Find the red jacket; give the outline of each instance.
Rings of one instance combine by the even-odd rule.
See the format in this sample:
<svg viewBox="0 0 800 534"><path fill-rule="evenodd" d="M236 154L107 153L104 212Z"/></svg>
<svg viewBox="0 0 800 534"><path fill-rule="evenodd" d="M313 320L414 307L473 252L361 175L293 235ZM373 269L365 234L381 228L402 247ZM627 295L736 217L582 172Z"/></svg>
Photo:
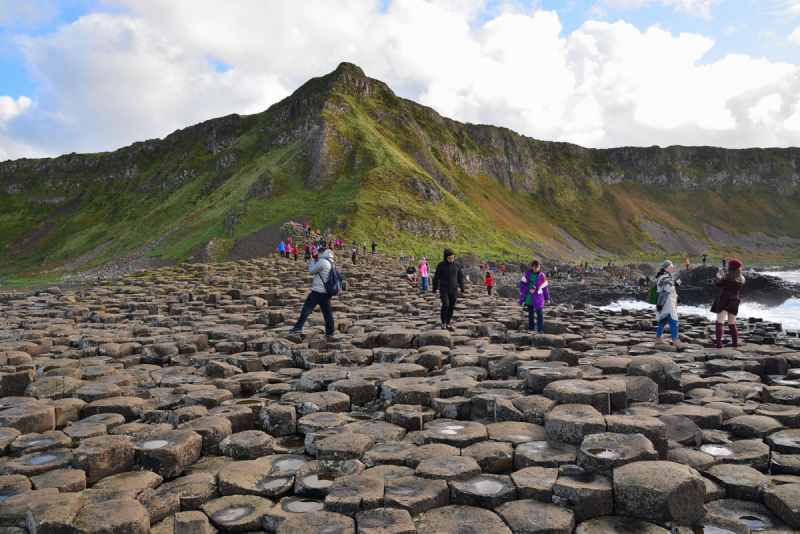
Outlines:
<svg viewBox="0 0 800 534"><path fill-rule="evenodd" d="M488 275L486 279L485 286L486 287L493 287L493 279L492 275Z"/></svg>

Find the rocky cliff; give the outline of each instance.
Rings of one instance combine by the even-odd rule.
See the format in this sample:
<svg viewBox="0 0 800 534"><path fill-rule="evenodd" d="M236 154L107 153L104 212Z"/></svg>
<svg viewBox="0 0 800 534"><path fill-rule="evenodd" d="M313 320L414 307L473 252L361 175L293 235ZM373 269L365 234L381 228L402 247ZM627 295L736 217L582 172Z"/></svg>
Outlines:
<svg viewBox="0 0 800 534"><path fill-rule="evenodd" d="M799 149L761 149L731 150L709 147L587 149L576 145L535 140L495 126L464 124L440 116L436 111L396 96L385 83L369 78L355 65L343 63L332 73L309 81L288 97L259 115L231 115L182 129L161 140L143 141L110 153L66 155L51 159L0 162L0 260L3 272L35 271L65 264L105 246L91 260L93 266L157 242L146 254L181 262L214 239L237 239L299 212L307 214L315 226L327 228L349 240L376 239L388 248L422 252L454 243L458 248L496 253L520 251L554 258L606 253L622 255L668 252L642 225L645 220L691 236L698 243L716 246L705 228L710 225L732 236L760 232L766 235L800 237ZM742 214L750 214L746 226L740 225Z"/></svg>

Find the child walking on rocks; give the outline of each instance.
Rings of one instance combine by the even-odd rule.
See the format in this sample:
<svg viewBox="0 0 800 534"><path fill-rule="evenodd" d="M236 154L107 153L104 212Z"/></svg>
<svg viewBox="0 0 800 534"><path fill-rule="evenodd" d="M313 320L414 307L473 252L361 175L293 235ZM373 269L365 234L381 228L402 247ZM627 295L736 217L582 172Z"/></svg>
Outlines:
<svg viewBox="0 0 800 534"><path fill-rule="evenodd" d="M465 292L464 281L462 271L458 265L454 263L455 255L452 249L448 248L444 250L444 260L437 265L434 276L432 289L434 293L440 288L440 297L442 302L441 313L441 328L446 329L450 328L450 323L452 319L457 298L457 291L460 286L462 296Z"/></svg>
<svg viewBox="0 0 800 534"><path fill-rule="evenodd" d="M723 347L722 343L724 322L727 318L729 332L731 337L732 347L738 348L738 329L736 322L740 300L739 294L745 282L742 271L742 262L737 259L731 259L726 274L718 273L714 284L724 290L714 302L710 311L717 314L716 325L716 348L720 349Z"/></svg>
<svg viewBox="0 0 800 534"><path fill-rule="evenodd" d="M315 253L309 265L308 273L314 275L312 290L307 297L304 304L299 318L294 326L289 332L294 333L300 333L308 317L319 304L325 323L325 337L331 339L335 336L335 325L331 302L332 295L326 290L324 281L330 277L331 269L335 267L333 251L327 248L320 259Z"/></svg>
<svg viewBox="0 0 800 534"><path fill-rule="evenodd" d="M520 283L520 289L521 293L519 304L527 307L529 323L528 333L533 333L544 334L543 307L545 303L550 304L550 297L548 284L546 276L541 271L541 263L537 260L533 260L530 265L530 268L523 276Z"/></svg>
<svg viewBox="0 0 800 534"><path fill-rule="evenodd" d="M673 263L669 260L665 260L656 276L656 283L658 291L658 300L656 306L657 311L656 320L659 321L656 336L656 346L662 345L670 345L662 337L665 326L669 324L672 341L674 346L680 346L680 341L678 337L679 328L677 310L678 300L677 291L677 287L681 285L681 281L675 281L672 274L674 269Z"/></svg>
<svg viewBox="0 0 800 534"><path fill-rule="evenodd" d="M427 292L429 288L428 265L425 257L424 256L420 263L419 272L421 281L422 291Z"/></svg>

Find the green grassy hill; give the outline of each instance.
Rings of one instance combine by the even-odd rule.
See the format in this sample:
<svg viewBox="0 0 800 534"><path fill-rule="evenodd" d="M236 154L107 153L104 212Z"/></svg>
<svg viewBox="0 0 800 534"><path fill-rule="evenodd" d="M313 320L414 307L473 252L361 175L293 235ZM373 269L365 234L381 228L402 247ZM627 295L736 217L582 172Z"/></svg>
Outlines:
<svg viewBox="0 0 800 534"><path fill-rule="evenodd" d="M639 224L646 219L706 242L708 224L735 235L761 232L769 236L800 237L800 198L797 170L800 164L798 149L729 150L706 147L632 148L597 150L527 138L503 128L459 123L439 116L434 110L396 96L383 82L367 78L357 66L343 63L331 74L310 80L286 99L257 115L224 117L180 130L161 140L143 141L111 153L66 155L53 159L0 162L0 277L30 278L95 250L96 254L82 269L119 257L159 240L146 256L183 261L211 240L225 244L298 213L308 216L315 228L327 228L347 241L378 240L383 250L423 253L453 244L459 251L497 254L504 250L550 257L580 257L559 228L590 249L625 257L658 253L659 245ZM756 256L782 256L766 248Z"/></svg>

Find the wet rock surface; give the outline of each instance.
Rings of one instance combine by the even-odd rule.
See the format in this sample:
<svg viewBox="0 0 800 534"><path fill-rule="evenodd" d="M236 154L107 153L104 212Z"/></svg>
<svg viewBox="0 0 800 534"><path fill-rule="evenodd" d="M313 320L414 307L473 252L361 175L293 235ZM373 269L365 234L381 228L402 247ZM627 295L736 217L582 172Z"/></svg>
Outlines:
<svg viewBox="0 0 800 534"><path fill-rule="evenodd" d="M655 346L651 311L612 311L583 306L546 308L546 334L528 335L527 318L513 300L487 296L472 285L458 302L451 330L438 330L439 299L407 285L393 260L378 254L363 265L340 264L346 288L333 302L337 336L326 339L321 313L313 312L302 333L290 333L311 284L304 263L270 258L215 265L197 264L146 272L76 292L30 294L0 303L0 526L8 533L62 532L79 533L333 532L375 534L450 533L733 533L800 530L800 339L776 325L753 320L741 326L742 347L713 349L713 324L698 316L681 317L681 346Z"/></svg>

